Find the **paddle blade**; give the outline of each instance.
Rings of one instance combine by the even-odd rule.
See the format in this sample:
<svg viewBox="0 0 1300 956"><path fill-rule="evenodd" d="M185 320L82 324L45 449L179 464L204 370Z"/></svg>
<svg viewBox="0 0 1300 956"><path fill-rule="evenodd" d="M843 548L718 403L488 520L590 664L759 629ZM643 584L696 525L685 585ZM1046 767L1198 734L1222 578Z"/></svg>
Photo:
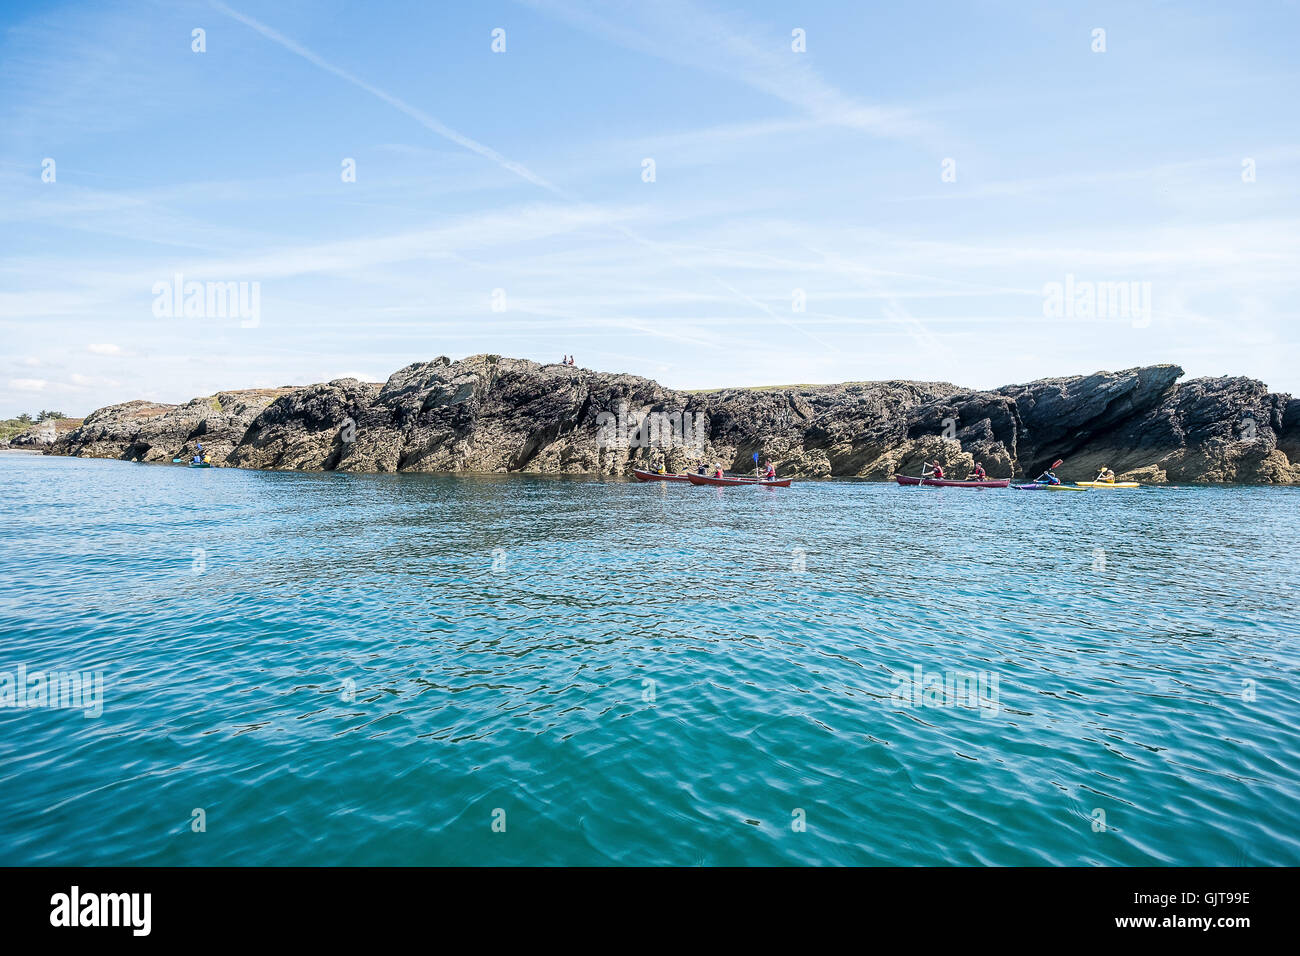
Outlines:
<svg viewBox="0 0 1300 956"><path fill-rule="evenodd" d="M1051 468L1054 469L1059 467L1063 464L1063 460L1058 459L1052 464Z"/></svg>

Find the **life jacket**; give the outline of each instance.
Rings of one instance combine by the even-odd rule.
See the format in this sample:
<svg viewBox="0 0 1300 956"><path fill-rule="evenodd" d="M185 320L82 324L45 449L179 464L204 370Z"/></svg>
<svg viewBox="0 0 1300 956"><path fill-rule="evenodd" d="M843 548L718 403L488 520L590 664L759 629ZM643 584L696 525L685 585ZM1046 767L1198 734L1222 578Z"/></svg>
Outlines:
<svg viewBox="0 0 1300 956"><path fill-rule="evenodd" d="M712 477L718 478L723 478L723 473L722 469L717 469Z"/></svg>
<svg viewBox="0 0 1300 956"><path fill-rule="evenodd" d="M942 480L944 478L944 474L942 468L936 465L932 474L932 477Z"/></svg>

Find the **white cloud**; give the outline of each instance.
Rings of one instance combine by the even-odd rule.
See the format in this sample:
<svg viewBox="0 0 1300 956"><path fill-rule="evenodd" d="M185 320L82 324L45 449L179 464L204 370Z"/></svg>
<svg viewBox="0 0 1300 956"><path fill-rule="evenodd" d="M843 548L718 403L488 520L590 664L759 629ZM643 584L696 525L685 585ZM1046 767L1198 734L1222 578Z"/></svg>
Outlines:
<svg viewBox="0 0 1300 956"><path fill-rule="evenodd" d="M46 380L38 379L11 379L8 386L15 391L32 392L39 392L44 390L48 383Z"/></svg>
<svg viewBox="0 0 1300 956"><path fill-rule="evenodd" d="M122 351L121 347L115 344L107 343L101 344L89 344L86 349L93 354L107 356L112 356L121 355Z"/></svg>

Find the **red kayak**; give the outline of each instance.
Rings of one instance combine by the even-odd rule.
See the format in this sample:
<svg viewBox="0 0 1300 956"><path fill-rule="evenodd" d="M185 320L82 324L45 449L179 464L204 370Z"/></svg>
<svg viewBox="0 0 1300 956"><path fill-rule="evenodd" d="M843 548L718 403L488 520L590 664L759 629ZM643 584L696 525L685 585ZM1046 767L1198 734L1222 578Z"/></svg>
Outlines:
<svg viewBox="0 0 1300 956"><path fill-rule="evenodd" d="M940 487L975 488L1008 488L1011 479L1002 479L978 481L958 481L942 479L912 477L901 475L895 475L895 480L901 485L909 485L913 486L920 485Z"/></svg>
<svg viewBox="0 0 1300 956"><path fill-rule="evenodd" d="M792 479L761 480L754 478L740 478L726 477L720 478L693 474L686 476L692 484L697 485L731 486L738 485L754 485L768 487L790 487Z"/></svg>
<svg viewBox="0 0 1300 956"><path fill-rule="evenodd" d="M647 482L652 481L681 482L689 482L689 476L685 475L667 474L662 474L633 469L633 474L636 479Z"/></svg>

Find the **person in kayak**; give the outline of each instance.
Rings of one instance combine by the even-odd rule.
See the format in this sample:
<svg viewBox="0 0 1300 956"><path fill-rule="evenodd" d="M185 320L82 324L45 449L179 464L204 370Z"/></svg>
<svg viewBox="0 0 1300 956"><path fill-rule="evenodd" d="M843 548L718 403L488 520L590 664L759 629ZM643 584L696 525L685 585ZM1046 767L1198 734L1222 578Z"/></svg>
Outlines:
<svg viewBox="0 0 1300 956"><path fill-rule="evenodd" d="M776 476L774 465L770 460L766 462L766 469L762 476L764 480L774 480Z"/></svg>
<svg viewBox="0 0 1300 956"><path fill-rule="evenodd" d="M1113 483L1115 480L1115 475L1113 471L1106 466L1102 465L1098 475L1094 480L1100 482Z"/></svg>
<svg viewBox="0 0 1300 956"><path fill-rule="evenodd" d="M700 476L705 476L707 471L707 466L702 462L698 465L697 474Z"/></svg>
<svg viewBox="0 0 1300 956"><path fill-rule="evenodd" d="M933 478L939 480L944 480L944 473L942 467L938 461L931 463L927 462L922 473L922 478Z"/></svg>
<svg viewBox="0 0 1300 956"><path fill-rule="evenodd" d="M1059 479L1050 468L1043 472L1035 481L1037 483L1042 483L1056 485L1061 483Z"/></svg>
<svg viewBox="0 0 1300 956"><path fill-rule="evenodd" d="M667 475L666 469L663 464L660 464L657 469L657 474L662 475Z"/></svg>
<svg viewBox="0 0 1300 956"><path fill-rule="evenodd" d="M723 470L719 465L715 470L713 477L716 478L723 478L724 476Z"/></svg>
<svg viewBox="0 0 1300 956"><path fill-rule="evenodd" d="M974 469L968 479L972 481L984 481L988 479L985 471L982 466L982 463L976 462Z"/></svg>

